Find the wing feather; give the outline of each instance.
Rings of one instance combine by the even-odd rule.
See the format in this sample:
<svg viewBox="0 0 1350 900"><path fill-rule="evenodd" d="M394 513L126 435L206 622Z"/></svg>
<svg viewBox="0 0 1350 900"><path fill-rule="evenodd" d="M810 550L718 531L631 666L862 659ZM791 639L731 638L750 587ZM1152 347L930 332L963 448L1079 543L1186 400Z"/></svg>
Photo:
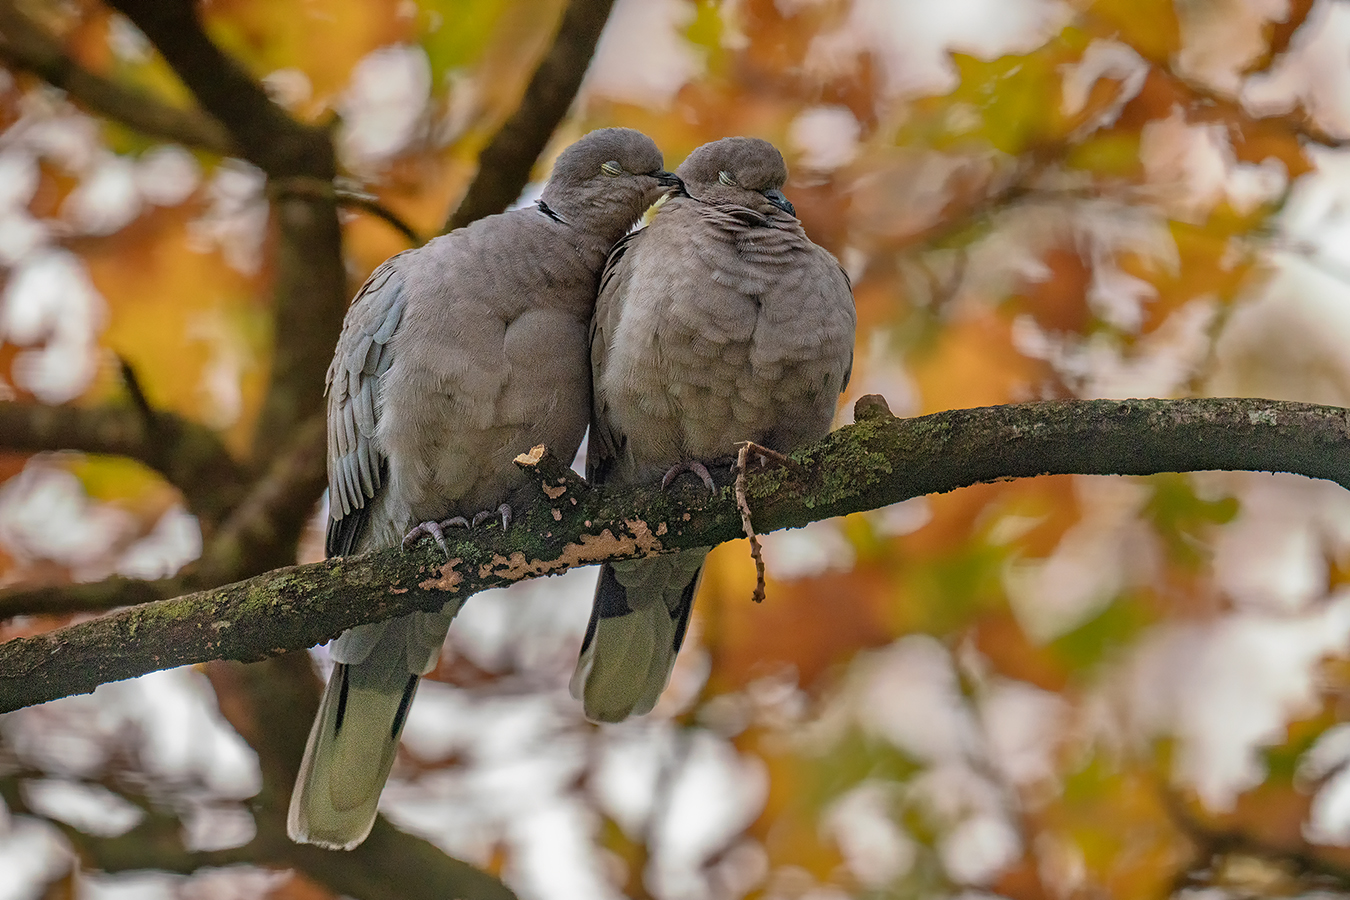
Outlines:
<svg viewBox="0 0 1350 900"><path fill-rule="evenodd" d="M407 298L395 256L377 268L356 296L348 312L327 377L330 516L326 545L328 556L346 555L356 548L367 514L365 509L381 488L388 465L374 443L381 410L378 381L394 361L389 343L401 323Z"/></svg>
<svg viewBox="0 0 1350 900"><path fill-rule="evenodd" d="M624 442L610 419L601 387L608 357L608 342L618 322L630 277L630 250L639 246L646 228L627 233L611 250L601 275L599 293L591 324L592 413L587 449L587 478L593 483L604 483L612 469Z"/></svg>

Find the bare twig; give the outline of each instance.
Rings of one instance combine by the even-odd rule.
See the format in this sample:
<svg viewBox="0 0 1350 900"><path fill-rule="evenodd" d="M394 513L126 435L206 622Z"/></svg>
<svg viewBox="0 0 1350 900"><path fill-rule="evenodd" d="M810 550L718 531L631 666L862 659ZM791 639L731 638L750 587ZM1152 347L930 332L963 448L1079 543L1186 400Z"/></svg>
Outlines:
<svg viewBox="0 0 1350 900"><path fill-rule="evenodd" d="M414 246L419 246L424 242L422 237L408 224L394 212L378 202L374 196L361 192L337 187L332 183L308 177L298 176L274 181L269 187L274 198L287 196L313 200L332 200L342 207L362 210L376 216L398 231Z"/></svg>
<svg viewBox="0 0 1350 900"><path fill-rule="evenodd" d="M260 463L269 460L284 445L289 429L321 410L323 380L345 313L347 295L335 196L321 192L310 196L283 195L275 198L274 211L277 230L272 373L257 427L254 454ZM270 100L261 85L205 35L194 4L188 0L109 0L142 30L203 106L226 127L245 158L262 169L273 182L296 178L331 184L336 174L336 159L328 129L298 122Z"/></svg>
<svg viewBox="0 0 1350 900"><path fill-rule="evenodd" d="M1178 90L1190 95L1197 101L1192 112L1197 120L1224 124L1232 131L1244 125L1275 125L1286 129L1292 134L1324 147L1338 149L1350 143L1350 138L1330 134L1315 122L1311 114L1300 105L1290 112L1267 115L1255 115L1246 108L1240 99L1178 74L1168 66L1156 65L1157 71Z"/></svg>
<svg viewBox="0 0 1350 900"><path fill-rule="evenodd" d="M406 222L391 210L381 204L374 198L367 195L349 191L337 190L336 195L338 204L343 207L359 209L369 213L384 221L404 236L412 246L417 247L424 243L424 238Z"/></svg>
<svg viewBox="0 0 1350 900"><path fill-rule="evenodd" d="M1350 888L1350 866L1320 853L1316 847L1300 837L1289 843L1276 842L1244 829L1218 827L1204 821L1190 810L1184 800L1174 791L1160 786L1159 791L1170 819L1196 846L1196 864L1179 872L1179 886L1213 886L1216 880L1222 880L1225 859L1244 857L1262 860L1275 870L1287 876L1297 876L1302 879L1314 878L1329 881L1340 891ZM1209 870L1220 878L1199 878L1196 869Z"/></svg>
<svg viewBox="0 0 1350 900"><path fill-rule="evenodd" d="M485 216L501 212L517 199L529 180L530 170L558 124L566 114L579 88L613 4L613 0L570 0L561 20L556 37L532 77L519 106L480 155L478 173L463 199L446 221L443 231L448 232Z"/></svg>
<svg viewBox="0 0 1350 900"><path fill-rule="evenodd" d="M752 446L751 442L743 442L739 447L736 465L736 474L734 490L744 532L749 541L751 556L755 565L757 580L752 599L756 603L762 602L766 597L765 580L766 571L760 542L754 530L751 518L751 512L746 494L746 487L748 458Z"/></svg>
<svg viewBox="0 0 1350 900"><path fill-rule="evenodd" d="M152 434L144 419L125 407L101 407L91 408L0 402L0 447L25 453L61 449L121 456L140 461L159 472L183 493L191 511L211 523L242 498L244 472L229 454L216 434L204 426L162 411L154 413L155 428Z"/></svg>
<svg viewBox="0 0 1350 900"><path fill-rule="evenodd" d="M150 403L136 373L129 361L119 355L118 360L122 379L135 408L140 415L147 431L154 435L157 427L156 421L157 415Z"/></svg>
<svg viewBox="0 0 1350 900"><path fill-rule="evenodd" d="M18 10L12 0L0 0L0 57L7 65L32 72L62 90L92 112L111 119L150 136L222 155L231 155L238 152L226 129L216 120L200 111L174 107L144 92L92 73L76 63L40 25Z"/></svg>

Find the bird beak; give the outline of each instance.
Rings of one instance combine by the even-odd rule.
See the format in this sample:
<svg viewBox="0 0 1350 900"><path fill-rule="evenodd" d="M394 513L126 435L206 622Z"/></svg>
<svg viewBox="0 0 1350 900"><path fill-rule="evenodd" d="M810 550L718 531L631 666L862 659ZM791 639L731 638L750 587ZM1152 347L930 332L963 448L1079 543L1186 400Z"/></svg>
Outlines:
<svg viewBox="0 0 1350 900"><path fill-rule="evenodd" d="M795 217L795 208L782 192L776 189L770 189L763 192L764 196L768 199L771 204Z"/></svg>
<svg viewBox="0 0 1350 900"><path fill-rule="evenodd" d="M677 175L671 172L662 171L655 174L655 176L659 184L663 186L673 188L672 193L681 196L687 196L684 183Z"/></svg>

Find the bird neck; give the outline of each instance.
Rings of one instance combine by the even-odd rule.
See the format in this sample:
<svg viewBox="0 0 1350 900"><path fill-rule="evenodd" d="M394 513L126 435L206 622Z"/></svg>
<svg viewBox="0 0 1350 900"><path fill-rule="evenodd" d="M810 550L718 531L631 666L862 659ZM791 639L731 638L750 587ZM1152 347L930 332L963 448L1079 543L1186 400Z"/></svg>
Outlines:
<svg viewBox="0 0 1350 900"><path fill-rule="evenodd" d="M603 258L611 246L621 238L640 217L643 210L635 208L637 198L630 196L600 196L578 197L563 191L552 193L546 188L539 202L540 212L567 225L575 232L577 249L592 250Z"/></svg>

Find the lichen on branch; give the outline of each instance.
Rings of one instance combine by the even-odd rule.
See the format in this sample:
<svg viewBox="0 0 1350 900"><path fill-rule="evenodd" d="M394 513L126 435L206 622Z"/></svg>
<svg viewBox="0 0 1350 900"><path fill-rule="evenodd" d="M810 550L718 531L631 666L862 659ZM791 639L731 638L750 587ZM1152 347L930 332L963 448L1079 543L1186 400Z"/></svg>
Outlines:
<svg viewBox="0 0 1350 900"><path fill-rule="evenodd" d="M592 563L712 545L741 536L742 523L728 467L713 470L721 491L645 488L612 491L591 487L545 453L516 460L536 475L540 495L509 531L490 525L450 543L448 560L428 540L406 553L397 548L278 570L222 587L144 605L33 637L0 644L0 712L91 690L99 684L169 667L214 659L255 660L316 645L353 626L469 598L479 591ZM911 419L894 418L878 398L864 398L856 409L857 422L792 455L794 466L771 465L747 476L744 494L761 533L994 480L1049 474L1135 475L1220 469L1290 472L1350 486L1350 409L1257 399L1055 401L949 411Z"/></svg>

